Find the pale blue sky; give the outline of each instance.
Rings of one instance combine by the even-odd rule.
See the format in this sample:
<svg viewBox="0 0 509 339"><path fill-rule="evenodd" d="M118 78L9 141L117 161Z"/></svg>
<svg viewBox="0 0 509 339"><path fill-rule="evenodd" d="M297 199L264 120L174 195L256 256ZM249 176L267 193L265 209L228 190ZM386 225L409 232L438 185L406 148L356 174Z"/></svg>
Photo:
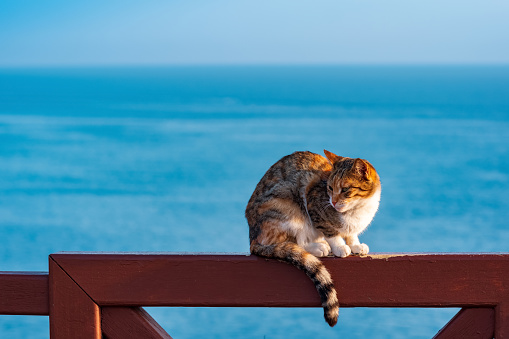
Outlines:
<svg viewBox="0 0 509 339"><path fill-rule="evenodd" d="M464 1L460 0L432 0L422 1L400 0L250 0L171 1L155 0L97 0L79 1L57 0L2 0L0 7L0 66L81 65L170 64L326 64L373 63L377 64L494 63L509 63L509 0Z"/></svg>

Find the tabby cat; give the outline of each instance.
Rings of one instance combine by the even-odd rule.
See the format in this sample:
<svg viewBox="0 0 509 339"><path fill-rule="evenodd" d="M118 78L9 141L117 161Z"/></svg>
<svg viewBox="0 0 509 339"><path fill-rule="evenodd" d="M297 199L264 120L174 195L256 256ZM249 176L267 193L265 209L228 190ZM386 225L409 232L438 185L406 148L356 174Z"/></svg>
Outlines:
<svg viewBox="0 0 509 339"><path fill-rule="evenodd" d="M309 152L296 152L281 159L268 170L257 185L247 205L245 214L249 225L250 247L251 253L259 256L278 259L289 263L304 271L315 284L321 299L326 322L332 327L337 323L339 304L336 292L330 274L318 258L332 254L339 257L346 257L352 253L365 256L369 251L368 245L359 242L358 235L365 230L372 220L378 208L381 192L381 186L379 177L373 166L366 160L338 156L325 150L326 157Z"/></svg>

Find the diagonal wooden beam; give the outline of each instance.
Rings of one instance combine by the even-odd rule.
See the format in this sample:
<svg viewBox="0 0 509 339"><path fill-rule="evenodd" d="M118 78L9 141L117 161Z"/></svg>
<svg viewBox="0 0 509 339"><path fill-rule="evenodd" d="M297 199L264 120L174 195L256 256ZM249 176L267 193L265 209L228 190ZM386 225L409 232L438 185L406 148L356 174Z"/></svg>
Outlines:
<svg viewBox="0 0 509 339"><path fill-rule="evenodd" d="M492 308L462 308L434 337L434 339L462 339L466 338L491 339L494 337L495 323L495 310Z"/></svg>
<svg viewBox="0 0 509 339"><path fill-rule="evenodd" d="M172 339L171 337L143 308L137 307L103 307L101 310L102 331L104 336L108 339L136 339L140 338L147 339Z"/></svg>
<svg viewBox="0 0 509 339"><path fill-rule="evenodd" d="M51 339L101 339L100 318L99 307L54 260L50 256L49 263L49 291L50 335Z"/></svg>

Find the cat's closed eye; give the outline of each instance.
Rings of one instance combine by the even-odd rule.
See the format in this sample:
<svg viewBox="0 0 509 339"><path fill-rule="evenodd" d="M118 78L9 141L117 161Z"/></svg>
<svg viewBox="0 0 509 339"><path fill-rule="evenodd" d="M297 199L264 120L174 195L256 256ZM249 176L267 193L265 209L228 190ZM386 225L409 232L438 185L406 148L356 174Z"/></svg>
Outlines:
<svg viewBox="0 0 509 339"><path fill-rule="evenodd" d="M331 185L328 185L327 188L329 191L333 191L333 189Z"/></svg>
<svg viewBox="0 0 509 339"><path fill-rule="evenodd" d="M342 192L344 193L348 191L349 189L350 191L350 187L343 187L341 191Z"/></svg>

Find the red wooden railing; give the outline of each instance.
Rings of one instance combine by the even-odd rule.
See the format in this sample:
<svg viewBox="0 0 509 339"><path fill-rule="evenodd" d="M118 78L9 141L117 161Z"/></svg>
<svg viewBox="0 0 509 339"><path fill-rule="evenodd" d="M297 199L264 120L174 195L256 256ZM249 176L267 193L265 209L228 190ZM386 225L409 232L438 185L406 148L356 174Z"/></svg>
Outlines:
<svg viewBox="0 0 509 339"><path fill-rule="evenodd" d="M247 255L149 254L57 253L49 256L49 273L0 273L0 314L35 315L50 315L50 335L52 339L83 338L172 338L140 307L147 306L266 307L320 307L320 300L312 283L303 273L291 266L280 262ZM462 307L460 311L434 338L509 338L509 254L379 254L366 257L322 258L334 280L342 307Z"/></svg>

